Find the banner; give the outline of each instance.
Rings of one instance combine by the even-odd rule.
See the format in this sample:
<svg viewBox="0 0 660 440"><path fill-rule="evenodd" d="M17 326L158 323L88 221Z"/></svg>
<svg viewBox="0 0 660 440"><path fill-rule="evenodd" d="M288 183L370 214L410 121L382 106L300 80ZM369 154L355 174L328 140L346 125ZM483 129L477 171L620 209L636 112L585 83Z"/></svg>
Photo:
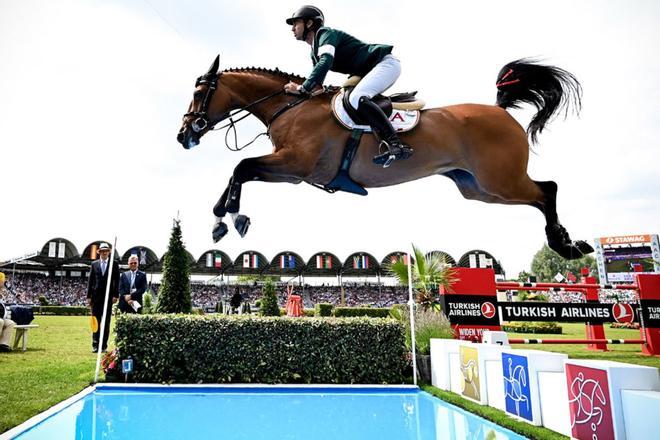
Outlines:
<svg viewBox="0 0 660 440"><path fill-rule="evenodd" d="M61 243L58 243L58 258L63 259L65 258L66 246L67 245L63 242L59 242Z"/></svg>
<svg viewBox="0 0 660 440"><path fill-rule="evenodd" d="M243 255L243 268L250 268L250 255L246 253L246 254Z"/></svg>
<svg viewBox="0 0 660 440"><path fill-rule="evenodd" d="M619 303L615 304L599 303L537 303L503 302L498 304L502 321L540 321L601 323L610 322L626 322L639 321L637 305Z"/></svg>
<svg viewBox="0 0 660 440"><path fill-rule="evenodd" d="M212 252L208 252L206 255L206 267L208 268L213 267L213 256Z"/></svg>
<svg viewBox="0 0 660 440"><path fill-rule="evenodd" d="M55 242L49 242L49 246L48 257L51 258L55 258L56 256L56 249L57 243Z"/></svg>
<svg viewBox="0 0 660 440"><path fill-rule="evenodd" d="M216 253L214 257L214 267L217 268L221 268L222 266L222 256L220 253Z"/></svg>

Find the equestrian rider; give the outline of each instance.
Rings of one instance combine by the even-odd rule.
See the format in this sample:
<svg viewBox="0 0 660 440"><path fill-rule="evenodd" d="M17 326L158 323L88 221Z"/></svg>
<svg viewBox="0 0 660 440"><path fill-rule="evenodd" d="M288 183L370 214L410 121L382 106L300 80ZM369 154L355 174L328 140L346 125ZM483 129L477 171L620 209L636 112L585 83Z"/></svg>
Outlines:
<svg viewBox="0 0 660 440"><path fill-rule="evenodd" d="M311 5L305 5L285 21L291 25L295 38L311 45L311 56L314 66L312 72L303 84L290 82L283 87L287 93L298 94L310 94L316 86L321 86L329 70L351 75L362 76L361 80L351 93L349 101L352 107L357 110L358 116L372 127L388 151L373 158L374 163L381 164L387 169L395 159L406 159L412 154L413 150L401 142L391 123L380 107L373 102L372 98L391 87L400 75L401 69L399 60L391 54L393 46L378 44L367 44L344 32L324 26L324 16L321 10Z"/></svg>

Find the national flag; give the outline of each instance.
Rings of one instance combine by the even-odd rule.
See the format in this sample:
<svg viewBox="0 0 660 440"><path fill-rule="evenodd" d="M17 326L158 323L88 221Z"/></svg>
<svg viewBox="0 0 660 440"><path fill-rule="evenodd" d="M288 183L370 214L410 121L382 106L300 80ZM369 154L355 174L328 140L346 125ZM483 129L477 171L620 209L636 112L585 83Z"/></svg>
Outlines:
<svg viewBox="0 0 660 440"><path fill-rule="evenodd" d="M284 255L280 255L280 268L285 268L294 269L295 267L295 260L293 256L289 254L285 255L283 254Z"/></svg>
<svg viewBox="0 0 660 440"><path fill-rule="evenodd" d="M286 268L286 256L284 255L280 255L280 259L279 266L281 268Z"/></svg>
<svg viewBox="0 0 660 440"><path fill-rule="evenodd" d="M243 268L250 268L250 255L246 253L246 254L243 255Z"/></svg>
<svg viewBox="0 0 660 440"><path fill-rule="evenodd" d="M321 269L324 268L324 259L322 255L317 255L316 258L316 267L317 269Z"/></svg>
<svg viewBox="0 0 660 440"><path fill-rule="evenodd" d="M257 254L253 254L252 257L252 268L257 269L259 266L259 258Z"/></svg>
<svg viewBox="0 0 660 440"><path fill-rule="evenodd" d="M66 246L64 242L60 242L59 244L58 242L58 258L65 258L65 248Z"/></svg>
<svg viewBox="0 0 660 440"><path fill-rule="evenodd" d="M210 267L209 268L213 266L213 256L211 252L210 252L206 254L206 267Z"/></svg>
<svg viewBox="0 0 660 440"><path fill-rule="evenodd" d="M55 242L49 242L49 246L48 257L51 258L55 258L56 256L56 249L57 243Z"/></svg>
<svg viewBox="0 0 660 440"><path fill-rule="evenodd" d="M222 258L221 254L217 253L216 253L214 257L214 264L215 268L221 268L222 266Z"/></svg>
<svg viewBox="0 0 660 440"><path fill-rule="evenodd" d="M91 247L90 254L90 259L93 260L97 259L98 247L98 245L97 244L93 244Z"/></svg>
<svg viewBox="0 0 660 440"><path fill-rule="evenodd" d="M360 267L360 260L358 256L354 256L356 257L353 257L353 269L359 269Z"/></svg>
<svg viewBox="0 0 660 440"><path fill-rule="evenodd" d="M328 269L332 269L332 257L330 256L326 256L325 259L325 268Z"/></svg>
<svg viewBox="0 0 660 440"><path fill-rule="evenodd" d="M361 257L362 265L362 269L368 269L369 267L369 261L367 256L366 255L362 255Z"/></svg>
<svg viewBox="0 0 660 440"><path fill-rule="evenodd" d="M141 248L140 251L139 265L146 265L147 263L147 252L146 250Z"/></svg>

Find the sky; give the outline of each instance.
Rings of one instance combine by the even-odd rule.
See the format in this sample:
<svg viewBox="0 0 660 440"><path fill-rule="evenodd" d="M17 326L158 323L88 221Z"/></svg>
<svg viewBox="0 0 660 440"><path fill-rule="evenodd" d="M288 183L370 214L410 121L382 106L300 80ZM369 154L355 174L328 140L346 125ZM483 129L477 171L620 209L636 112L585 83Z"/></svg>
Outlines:
<svg viewBox="0 0 660 440"><path fill-rule="evenodd" d="M355 251L367 251L380 260L392 250L409 250L412 242L425 251L443 250L457 259L471 249L485 249L500 261L510 278L527 269L545 240L543 215L528 206L500 206L465 200L450 180L436 176L392 187L371 190L367 198L345 193L330 195L308 185L252 183L244 184L241 209L253 223L244 239L232 229L217 245L211 241L212 208L239 160L270 153L272 146L265 136L238 154L224 148L224 133L208 133L193 150L184 150L175 138L192 95L195 78L206 71L217 53L223 68L254 66L275 68L305 76L310 73L309 46L295 40L284 21L302 4L290 1L58 0L0 0L0 262L36 250L54 236L70 239L80 252L94 240L116 240L120 254L135 245L147 245L161 257L166 249L174 216L180 218L185 246L196 258L209 249L221 249L235 259L244 250L259 250L268 258L289 249L308 259L317 251L331 251L343 260ZM429 108L468 102L494 104L496 74L506 62L532 55L574 73L584 88L582 114L556 120L546 128L530 155L529 174L534 180L554 180L559 184L558 213L573 238L588 240L603 236L658 233L660 229L660 117L657 106L660 101L660 3L653 1L488 1L317 1L328 24L366 41L393 44L402 64L402 74L390 93L417 90ZM238 125L239 142L246 143L265 128L251 117ZM526 127L532 114L529 108L511 113ZM339 86L345 77L331 72L325 83Z"/></svg>

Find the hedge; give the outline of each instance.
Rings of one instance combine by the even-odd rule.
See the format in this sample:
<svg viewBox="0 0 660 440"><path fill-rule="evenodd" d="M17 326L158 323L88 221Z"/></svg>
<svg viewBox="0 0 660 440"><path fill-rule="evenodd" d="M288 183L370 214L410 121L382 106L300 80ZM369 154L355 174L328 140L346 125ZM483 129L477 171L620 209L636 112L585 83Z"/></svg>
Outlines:
<svg viewBox="0 0 660 440"><path fill-rule="evenodd" d="M511 322L502 325L502 330L507 332L520 333L549 334L562 334L562 327L555 322Z"/></svg>
<svg viewBox="0 0 660 440"><path fill-rule="evenodd" d="M288 318L244 316L140 315L121 314L116 320L116 343L122 359L130 357L134 360L134 373L132 379L138 382L161 383L214 383L237 382L268 383L402 383L406 359L406 352L403 327L398 321L387 319L357 318L344 319L322 318Z"/></svg>
<svg viewBox="0 0 660 440"><path fill-rule="evenodd" d="M81 306L39 306L37 307L33 307L33 313L37 315L73 315L77 316L84 315L89 315L90 311L89 307Z"/></svg>
<svg viewBox="0 0 660 440"><path fill-rule="evenodd" d="M334 310L334 317L357 317L362 316L367 317L382 318L386 318L390 316L390 308L381 308L359 307L336 307Z"/></svg>
<svg viewBox="0 0 660 440"><path fill-rule="evenodd" d="M315 312L316 316L323 317L328 317L332 316L333 312L333 308L334 306L330 303L318 303L316 304L315 305Z"/></svg>

